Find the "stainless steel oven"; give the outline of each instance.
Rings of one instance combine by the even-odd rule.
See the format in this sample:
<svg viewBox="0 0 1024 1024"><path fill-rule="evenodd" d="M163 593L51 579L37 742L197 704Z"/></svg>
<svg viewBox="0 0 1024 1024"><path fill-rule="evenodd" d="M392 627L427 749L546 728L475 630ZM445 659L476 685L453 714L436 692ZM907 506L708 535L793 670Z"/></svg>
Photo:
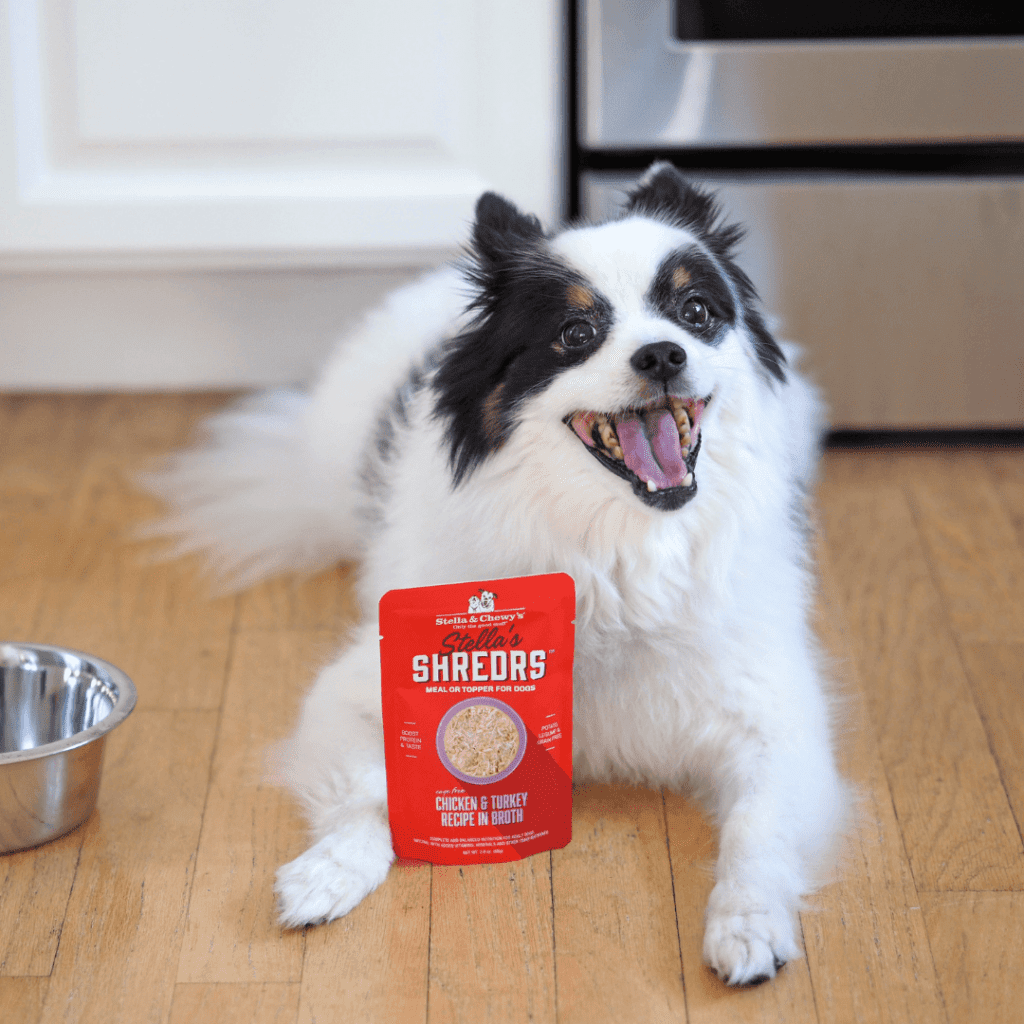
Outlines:
<svg viewBox="0 0 1024 1024"><path fill-rule="evenodd" d="M778 334L803 343L812 370L827 392L834 426L842 428L1024 426L1024 8L930 0L854 2L812 14L796 13L796 5L748 0L579 0L574 140L571 163L576 212L594 217L607 209L653 158L666 158L720 191L730 212L749 226L743 261L778 321Z"/></svg>

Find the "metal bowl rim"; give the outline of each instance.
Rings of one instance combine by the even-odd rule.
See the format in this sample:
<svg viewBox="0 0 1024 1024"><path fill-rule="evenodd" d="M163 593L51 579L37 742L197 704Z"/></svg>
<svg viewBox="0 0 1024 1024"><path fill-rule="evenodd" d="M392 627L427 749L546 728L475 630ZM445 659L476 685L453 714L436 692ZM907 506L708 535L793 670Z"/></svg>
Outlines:
<svg viewBox="0 0 1024 1024"><path fill-rule="evenodd" d="M126 719L136 705L137 691L128 675L110 663L93 655L70 648L55 645L10 641L0 641L0 647L6 646L30 652L43 652L77 658L90 669L93 676L114 686L117 691L117 697L109 714L93 726L64 739L19 751L0 752L0 766L50 757L84 746L103 737Z"/></svg>

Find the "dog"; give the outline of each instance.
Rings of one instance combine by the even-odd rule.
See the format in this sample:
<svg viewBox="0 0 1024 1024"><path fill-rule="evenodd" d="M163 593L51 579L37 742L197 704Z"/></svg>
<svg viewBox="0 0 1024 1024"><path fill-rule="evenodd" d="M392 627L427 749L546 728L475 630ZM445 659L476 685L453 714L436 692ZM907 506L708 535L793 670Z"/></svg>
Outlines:
<svg viewBox="0 0 1024 1024"><path fill-rule="evenodd" d="M497 595L492 592L484 590L481 588L478 595L473 595L469 597L468 613L481 612L492 612L495 610L494 605L494 599Z"/></svg>
<svg viewBox="0 0 1024 1024"><path fill-rule="evenodd" d="M835 767L832 707L809 617L813 585L808 504L824 421L820 399L768 328L754 286L734 260L742 230L723 221L717 200L664 163L653 165L611 220L551 231L493 192L481 196L464 260L398 291L338 348L311 391L266 394L211 420L201 445L175 457L147 483L172 509L161 528L240 587L280 571L313 570L346 558L362 561L358 592L365 618L341 656L318 676L281 756L285 779L309 815L311 848L278 871L276 886L282 924L297 927L343 916L385 880L393 857L387 816L376 607L387 589L565 571L577 589L574 751L575 777L685 790L699 798L720 829L720 850L705 920L704 960L729 985L760 983L800 953L796 918L803 897L827 878L850 809L849 789Z"/></svg>

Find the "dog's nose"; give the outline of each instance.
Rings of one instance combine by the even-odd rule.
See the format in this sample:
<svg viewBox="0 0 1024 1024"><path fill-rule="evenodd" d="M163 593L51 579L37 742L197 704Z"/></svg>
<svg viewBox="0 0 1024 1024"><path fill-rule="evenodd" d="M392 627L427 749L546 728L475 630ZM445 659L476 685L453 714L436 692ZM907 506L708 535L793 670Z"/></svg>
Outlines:
<svg viewBox="0 0 1024 1024"><path fill-rule="evenodd" d="M634 370L643 376L654 381L667 382L683 370L687 358L685 350L674 342L658 342L642 346L632 356L630 362Z"/></svg>

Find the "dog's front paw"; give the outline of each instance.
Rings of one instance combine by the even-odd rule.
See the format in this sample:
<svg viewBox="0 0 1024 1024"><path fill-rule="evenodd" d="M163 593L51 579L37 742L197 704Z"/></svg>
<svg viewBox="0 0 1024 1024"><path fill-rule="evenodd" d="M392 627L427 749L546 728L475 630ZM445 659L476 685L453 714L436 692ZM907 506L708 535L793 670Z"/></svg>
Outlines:
<svg viewBox="0 0 1024 1024"><path fill-rule="evenodd" d="M348 825L343 830L327 836L297 858L278 869L275 888L281 925L287 927L296 927L328 921L348 913L383 881L394 858L389 831L386 824L375 817Z"/></svg>
<svg viewBox="0 0 1024 1024"><path fill-rule="evenodd" d="M705 962L729 985L754 985L771 979L785 963L802 955L794 931L794 916L786 907L725 886L720 883L712 892L708 907L703 950Z"/></svg>

